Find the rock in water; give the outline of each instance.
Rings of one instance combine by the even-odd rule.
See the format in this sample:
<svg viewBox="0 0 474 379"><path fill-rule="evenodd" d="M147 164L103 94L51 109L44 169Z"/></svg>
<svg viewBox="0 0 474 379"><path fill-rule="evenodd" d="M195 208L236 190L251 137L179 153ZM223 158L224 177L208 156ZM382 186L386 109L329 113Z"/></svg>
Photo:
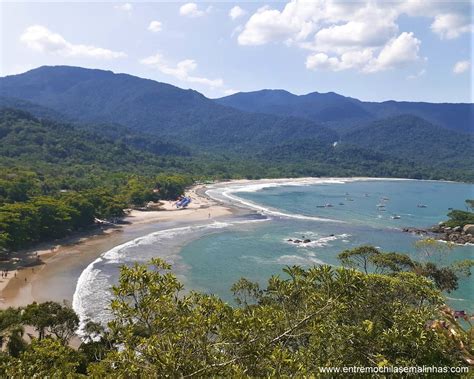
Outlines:
<svg viewBox="0 0 474 379"><path fill-rule="evenodd" d="M463 232L466 234L474 234L474 224L466 224L463 228Z"/></svg>

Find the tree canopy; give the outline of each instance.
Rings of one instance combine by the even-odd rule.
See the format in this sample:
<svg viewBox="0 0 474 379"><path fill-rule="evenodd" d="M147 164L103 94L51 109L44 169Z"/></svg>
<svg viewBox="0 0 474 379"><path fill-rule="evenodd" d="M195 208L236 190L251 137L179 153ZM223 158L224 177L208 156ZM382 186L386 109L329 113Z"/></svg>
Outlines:
<svg viewBox="0 0 474 379"><path fill-rule="evenodd" d="M298 266L286 267L281 275L271 276L265 288L241 278L233 287L235 304L226 303L216 296L195 292L186 293L168 264L157 258L148 263L121 268L119 283L113 289L114 297L110 305L113 317L107 327L89 322L84 329L85 339L77 351L66 344L78 320L71 310L54 303L33 304L22 310L9 309L0 312L0 323L3 341L15 341L15 326L33 325L38 333L31 343L20 345L13 355L7 351L0 353L0 371L2 375L68 377L87 375L94 377L201 377L218 376L231 377L320 376L320 367L351 366L464 366L474 364L472 326L462 327L455 317L455 313L445 305L443 296L432 280L420 274L396 269L388 274L366 273L352 269L322 265L304 269ZM470 325L470 316L462 315L466 323ZM364 247L359 253L370 251Z"/></svg>

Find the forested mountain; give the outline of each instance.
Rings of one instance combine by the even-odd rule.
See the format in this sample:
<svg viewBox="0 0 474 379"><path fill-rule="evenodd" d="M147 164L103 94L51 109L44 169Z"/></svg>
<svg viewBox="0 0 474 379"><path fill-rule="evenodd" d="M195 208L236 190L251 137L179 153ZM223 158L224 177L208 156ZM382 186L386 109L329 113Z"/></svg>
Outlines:
<svg viewBox="0 0 474 379"><path fill-rule="evenodd" d="M86 164L102 165L123 170L142 164L152 165L157 163L155 155L144 152L126 144L123 139L115 140L90 131L79 129L69 124L64 124L53 121L39 120L27 112L13 109L3 108L0 112L0 159L14 161L30 163L34 162L65 165ZM165 144L161 155L167 155L169 151L168 145ZM174 150L175 154L181 153L176 146Z"/></svg>
<svg viewBox="0 0 474 379"><path fill-rule="evenodd" d="M23 74L0 78L0 104L29 111L41 120L40 127L31 134L21 130L26 125L23 121L4 136L4 144L10 144L12 148L2 150L2 156L22 151L24 142L34 153L16 155L15 159L51 160L58 152L53 142L50 153L40 145L43 137L36 137L39 130L51 140L58 137L73 141L93 141L89 148L94 149L97 143L111 144L96 153L85 152L88 160L101 159L109 150L124 155L124 164L135 165L136 159L154 160L169 156L173 163L160 164L183 172L220 177L242 177L321 175L356 175L397 176L440 179L474 180L474 167L472 160L472 139L466 131L470 128L472 104L440 104L391 102L370 103L332 93L297 96L285 91L266 90L250 93L241 93L217 100L210 100L198 92L124 74L65 66L35 68ZM73 129L74 136L68 136L68 128ZM70 152L75 155L74 143ZM49 119L60 120L53 124ZM409 115L399 115L403 111Z"/></svg>
<svg viewBox="0 0 474 379"><path fill-rule="evenodd" d="M364 121L373 119L373 115L364 109L358 100L342 96L335 93L329 93L323 94L315 92L306 95L298 96L283 90L263 90L255 92L239 93L215 100L220 104L236 108L243 111L252 112L257 112L276 115L298 117L322 123L344 125L347 123Z"/></svg>
<svg viewBox="0 0 474 379"><path fill-rule="evenodd" d="M22 110L34 116L39 119L46 119L60 121L70 121L66 116L58 112L51 109L26 100L17 99L12 97L0 96L0 108L5 108Z"/></svg>
<svg viewBox="0 0 474 379"><path fill-rule="evenodd" d="M474 132L474 104L439 104L420 102L399 102L395 101L375 102L365 102L331 92L327 93L320 93L316 92L298 96L282 90L263 90L254 92L238 93L215 100L220 104L233 107L237 109L249 112L259 112L278 115L299 117L311 120L331 126L336 130L345 130L369 121L407 114L411 114L425 119L438 126L462 132Z"/></svg>
<svg viewBox="0 0 474 379"><path fill-rule="evenodd" d="M342 141L373 150L437 167L470 170L474 167L474 136L470 134L458 133L434 125L418 117L410 115L404 115L373 122L366 126L360 127L342 135Z"/></svg>
<svg viewBox="0 0 474 379"><path fill-rule="evenodd" d="M220 105L193 90L183 90L173 86L124 74L115 74L109 71L93 70L74 67L58 66L60 67L41 67L22 74L0 78L0 96L25 100L51 109L77 121L99 123L118 123L134 130L176 140L180 145L204 145L208 148L233 148L237 150L264 142L269 143L293 136L303 137L309 134L326 142L331 142L337 139L337 134L310 121L288 117L283 118L264 114L251 114Z"/></svg>

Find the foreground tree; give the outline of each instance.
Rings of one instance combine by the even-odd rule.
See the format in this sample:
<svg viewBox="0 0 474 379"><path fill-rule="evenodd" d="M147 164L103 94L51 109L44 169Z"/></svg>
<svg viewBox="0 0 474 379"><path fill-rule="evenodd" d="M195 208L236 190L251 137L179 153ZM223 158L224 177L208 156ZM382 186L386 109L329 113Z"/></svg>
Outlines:
<svg viewBox="0 0 474 379"><path fill-rule="evenodd" d="M214 296L193 293L181 295L182 286L169 271L170 267L160 260L154 260L151 267L140 265L122 269L120 284L114 289L115 299L112 303L113 321L109 324L111 337L120 343L120 349L111 351L101 362L89 366L90 373L96 376L116 375L125 377L188 376L286 376L318 374L318 367L354 365L368 366L393 365L463 365L472 353L466 333L457 335L457 340L438 331L432 321L446 318L443 310L443 298L430 280L411 272L398 272L391 275L365 274L354 270L321 266L305 270L299 267L286 268L284 277L273 276L264 290L248 281L241 281L232 288L241 307L233 307ZM464 347L464 352L459 349L459 341Z"/></svg>
<svg viewBox="0 0 474 379"><path fill-rule="evenodd" d="M73 336L79 324L79 320L74 311L70 308L66 307L54 302L47 302L38 304L35 302L26 307L22 315L22 320L24 324L33 326L38 334L38 339L41 340L47 335L54 335L62 344L67 344L72 336Z"/></svg>
<svg viewBox="0 0 474 379"><path fill-rule="evenodd" d="M75 378L81 376L78 369L81 364L82 358L78 352L71 348L62 344L58 341L50 338L46 338L42 340L34 340L28 348L16 359L10 359L4 372L4 376L14 378Z"/></svg>
<svg viewBox="0 0 474 379"><path fill-rule="evenodd" d="M411 272L432 280L435 285L439 290L449 292L456 290L460 279L471 275L471 270L474 265L474 260L469 259L446 265L444 257L453 247L439 242L433 239L417 241L416 246L422 253L424 258L428 257L436 259L441 263L435 263L430 261L422 262L411 259L408 255L399 253L392 252L386 253L372 246L362 246L352 249L344 251L337 256L344 266L358 269L366 273L394 274L401 272Z"/></svg>
<svg viewBox="0 0 474 379"><path fill-rule="evenodd" d="M193 292L184 295L182 285L170 271L171 267L157 258L149 264L122 268L119 284L113 289L114 299L111 304L112 319L107 328L89 322L84 331L88 336L77 351L66 344L69 331L77 326L74 313L55 303L33 304L24 309L0 311L0 327L8 341L14 341L13 346L0 354L0 377L45 377L72 378L81 376L134 378L151 377L258 377L321 376L320 368L333 366L461 366L474 364L473 331L470 316L451 310L444 305L444 299L432 280L413 272L402 271L403 266L412 267L403 257L365 248L360 251L364 256L371 251L376 260L370 259L385 270L386 274L364 273L353 269L319 266L306 269L296 266L285 268L282 276L271 277L265 288L242 278L232 288L237 306L226 303L217 297ZM15 331L15 327L34 324L41 338L34 338L29 346ZM464 329L456 320L463 317ZM352 253L344 257L358 257Z"/></svg>
<svg viewBox="0 0 474 379"><path fill-rule="evenodd" d="M26 348L26 344L23 339L24 331L24 327L22 323L21 313L21 309L8 308L8 309L0 311L0 350L5 346L10 356L17 357Z"/></svg>

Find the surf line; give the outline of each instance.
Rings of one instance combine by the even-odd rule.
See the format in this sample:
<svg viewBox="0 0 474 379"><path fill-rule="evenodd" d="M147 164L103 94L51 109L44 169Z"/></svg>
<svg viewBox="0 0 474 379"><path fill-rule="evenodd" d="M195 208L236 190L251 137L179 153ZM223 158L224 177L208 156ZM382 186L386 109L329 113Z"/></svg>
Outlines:
<svg viewBox="0 0 474 379"><path fill-rule="evenodd" d="M233 194L236 192L242 192L243 188L231 188L220 192L222 196L247 208L258 211L264 214L274 216L285 218L297 219L315 221L322 222L347 223L344 221L312 216L308 216L299 214L290 214L271 209L239 197ZM211 195L207 190L206 194L215 200L219 200Z"/></svg>

